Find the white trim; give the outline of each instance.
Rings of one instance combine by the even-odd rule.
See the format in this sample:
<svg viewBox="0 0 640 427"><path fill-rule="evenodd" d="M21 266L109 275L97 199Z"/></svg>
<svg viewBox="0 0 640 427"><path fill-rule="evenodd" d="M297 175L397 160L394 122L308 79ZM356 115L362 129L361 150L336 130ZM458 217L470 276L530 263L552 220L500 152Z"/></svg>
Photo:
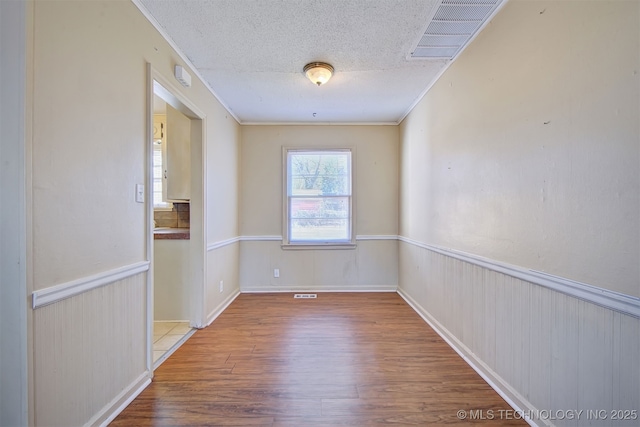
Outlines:
<svg viewBox="0 0 640 427"><path fill-rule="evenodd" d="M572 296L615 311L638 318L640 318L640 298L620 293L610 290L575 281L547 273L534 270L525 270L525 275L535 278L535 280L525 279L531 282Z"/></svg>
<svg viewBox="0 0 640 427"><path fill-rule="evenodd" d="M240 241L282 241L283 237L275 235L265 235L263 236L239 236L219 241L212 243L207 246L207 251L211 251L217 249L233 244Z"/></svg>
<svg viewBox="0 0 640 427"><path fill-rule="evenodd" d="M211 87L198 70L172 39L164 29L153 16L139 0L132 0L133 3L141 12L165 40L184 62L187 67L191 70L201 82L235 120L240 124L243 124L240 120L225 102L217 94Z"/></svg>
<svg viewBox="0 0 640 427"><path fill-rule="evenodd" d="M253 236L241 236L235 239L242 241L280 241L284 238L279 235L255 235ZM377 240L398 240L398 235L356 235L356 241ZM221 243L228 242L226 241L221 241L213 244L208 247L212 247ZM234 239L228 239L229 241Z"/></svg>
<svg viewBox="0 0 640 427"><path fill-rule="evenodd" d="M154 320L153 323L186 323L191 322L187 319L177 319L173 320Z"/></svg>
<svg viewBox="0 0 640 427"><path fill-rule="evenodd" d="M434 252L476 265L526 281L530 283L545 287L591 303L635 317L640 319L640 298L620 293L595 286L552 275L547 273L536 271L451 249L438 247L420 242L400 235L398 239L403 242Z"/></svg>
<svg viewBox="0 0 640 427"><path fill-rule="evenodd" d="M239 289L232 294L212 311L207 317L206 324L203 326L194 326L198 328L203 328L209 326L219 315L223 313L230 304L242 293Z"/></svg>
<svg viewBox="0 0 640 427"><path fill-rule="evenodd" d="M146 258L149 263L149 270L146 276L146 286L145 290L146 302L145 326L146 334L145 340L146 350L145 366L149 372L153 372L153 328L154 306L154 294L155 290L154 283L154 253L155 249L154 234L155 223L154 219L153 192L153 132L154 80L153 76L156 74L151 64L147 62L146 70L147 72L147 91L146 96L147 104L146 117L147 141L145 145L145 161L146 169L145 173L146 195L146 225L145 229L146 235Z"/></svg>
<svg viewBox="0 0 640 427"><path fill-rule="evenodd" d="M137 263L107 271L43 289L37 290L32 293L32 308L34 309L66 299L105 285L124 279L149 270L150 261L142 261Z"/></svg>
<svg viewBox="0 0 640 427"><path fill-rule="evenodd" d="M550 426L553 424L539 424L529 418L526 414L531 413L536 413L537 409L527 400L515 390L481 360L432 316L407 294L401 288L397 292L418 315L478 374L516 411L524 414L524 418L527 423L532 426Z"/></svg>
<svg viewBox="0 0 640 427"><path fill-rule="evenodd" d="M398 236L396 235L357 235L356 237L356 241L370 241L389 240L398 240Z"/></svg>
<svg viewBox="0 0 640 427"><path fill-rule="evenodd" d="M191 210L191 238L188 245L189 263L188 268L191 274L191 279L189 293L190 321L194 323L200 323L204 322L205 302L205 281L207 276L206 247L205 237L207 233L206 214L206 178L207 174L206 159L206 116L203 111L198 108L181 89L174 85L172 81L167 79L149 64L151 72L153 94L159 97L190 119L191 135L190 139L191 153L191 198L190 202ZM153 311L151 311L149 325L152 321ZM148 306L153 308L152 301ZM151 145L152 138L148 141Z"/></svg>
<svg viewBox="0 0 640 427"><path fill-rule="evenodd" d="M354 241L354 243L348 242L350 243L309 243L291 244L287 244L283 243L281 246L282 249L287 251L292 250L352 250L358 248Z"/></svg>
<svg viewBox="0 0 640 427"><path fill-rule="evenodd" d="M95 426L106 427L112 421L151 383L150 371L146 371L120 393L108 404L88 421L84 426Z"/></svg>
<svg viewBox="0 0 640 427"><path fill-rule="evenodd" d="M276 241L281 242L284 237L277 235L264 235L262 236L257 235L253 236L239 236L215 242L208 245L207 252L217 249L233 244L240 241ZM357 235L355 241L367 241L390 240L398 240L398 236L392 235ZM318 249L315 247L320 245L315 245L313 249ZM337 248L342 250L342 247Z"/></svg>
<svg viewBox="0 0 640 427"><path fill-rule="evenodd" d="M312 146L308 147L292 146L282 146L282 233L282 249L351 249L355 248L355 234L357 222L357 205L354 193L357 186L357 147L341 145L322 147ZM347 161L348 189L348 194L342 194L338 197L348 198L348 238L333 241L309 240L292 241L292 221L290 208L293 199L298 196L291 195L290 186L292 181L291 174L291 159L297 154L302 154L319 153L334 154L346 157ZM313 197L323 198L328 196L318 195Z"/></svg>
<svg viewBox="0 0 640 427"><path fill-rule="evenodd" d="M235 237L213 243L208 245L207 246L207 252L227 246L235 243L241 240L241 238L239 237Z"/></svg>
<svg viewBox="0 0 640 427"><path fill-rule="evenodd" d="M6 2L0 0L0 95L0 157L2 164L0 171L0 192L2 199L0 211L0 283L0 322L2 330L0 346L0 425L32 425L34 421L33 394L34 385L33 364L33 316L25 303L32 285L33 259L33 241L31 237L32 197L31 173L32 167L31 145L33 130L34 19L33 2Z"/></svg>
<svg viewBox="0 0 640 427"><path fill-rule="evenodd" d="M298 122L239 122L244 126L396 126L400 123L397 121L386 121L370 122L366 121L356 122L316 122L300 121Z"/></svg>
<svg viewBox="0 0 640 427"><path fill-rule="evenodd" d="M329 292L334 293L358 293L381 292L397 292L398 289L396 285L373 287L355 288L333 287L327 287L319 288L315 287L309 288L302 288L298 286L279 286L270 288L271 284L266 286L256 287L244 287L241 289L241 293L253 294L270 293L318 293L320 294Z"/></svg>
<svg viewBox="0 0 640 427"><path fill-rule="evenodd" d="M281 241L283 240L283 236L277 235L266 235L262 236L241 236L239 239L242 241Z"/></svg>

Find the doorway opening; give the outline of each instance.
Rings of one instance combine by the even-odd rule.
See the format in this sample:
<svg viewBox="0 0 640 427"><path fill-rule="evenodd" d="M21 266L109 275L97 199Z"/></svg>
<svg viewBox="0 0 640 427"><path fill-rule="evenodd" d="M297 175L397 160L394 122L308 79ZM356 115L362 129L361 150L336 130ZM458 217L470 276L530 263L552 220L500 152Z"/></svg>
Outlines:
<svg viewBox="0 0 640 427"><path fill-rule="evenodd" d="M148 368L154 370L195 332L194 328L202 325L202 310L198 301L203 301L204 259L205 255L203 209L204 190L203 179L203 115L170 84L150 68L149 78L152 83L149 112L152 134L148 152L149 173L147 180L150 190L148 200L148 252L151 266L148 283Z"/></svg>

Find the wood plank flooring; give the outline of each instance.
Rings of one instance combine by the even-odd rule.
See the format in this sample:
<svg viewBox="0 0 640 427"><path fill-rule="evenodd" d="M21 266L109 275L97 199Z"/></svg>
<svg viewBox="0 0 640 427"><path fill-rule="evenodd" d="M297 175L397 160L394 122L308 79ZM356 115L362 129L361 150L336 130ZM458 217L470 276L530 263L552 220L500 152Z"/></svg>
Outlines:
<svg viewBox="0 0 640 427"><path fill-rule="evenodd" d="M155 371L153 382L112 422L112 426L265 426L270 427L420 425L527 425L523 420L499 419L500 410L512 410L396 293L319 293L317 299L294 299L292 294L242 294L208 328L198 331ZM485 416L493 411L494 420L460 420L457 415L458 410L481 411Z"/></svg>

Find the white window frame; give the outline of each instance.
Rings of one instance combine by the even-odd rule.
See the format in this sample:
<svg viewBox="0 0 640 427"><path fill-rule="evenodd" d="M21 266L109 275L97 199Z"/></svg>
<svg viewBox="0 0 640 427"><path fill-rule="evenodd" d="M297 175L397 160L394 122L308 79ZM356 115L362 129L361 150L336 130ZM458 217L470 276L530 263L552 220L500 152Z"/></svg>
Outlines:
<svg viewBox="0 0 640 427"><path fill-rule="evenodd" d="M352 249L356 247L355 200L355 190L356 186L355 179L356 175L355 166L355 149L342 147L337 148L329 147L315 148L317 147L283 147L282 153L283 185L283 233L282 249ZM335 240L325 241L314 240L308 241L291 241L290 230L290 208L292 198L289 191L290 185L290 174L289 153L313 153L317 152L321 153L346 152L350 153L350 181L349 210L349 239L334 241Z"/></svg>
<svg viewBox="0 0 640 427"><path fill-rule="evenodd" d="M153 206L154 211L171 211L173 208L173 204L167 201L166 196L166 145L163 139L157 139L153 141L153 158L152 165L154 168L152 184ZM161 159L161 176L157 177L155 173L155 162L157 153L160 153ZM156 203L156 197L155 184L159 182L162 186L162 200L161 204Z"/></svg>

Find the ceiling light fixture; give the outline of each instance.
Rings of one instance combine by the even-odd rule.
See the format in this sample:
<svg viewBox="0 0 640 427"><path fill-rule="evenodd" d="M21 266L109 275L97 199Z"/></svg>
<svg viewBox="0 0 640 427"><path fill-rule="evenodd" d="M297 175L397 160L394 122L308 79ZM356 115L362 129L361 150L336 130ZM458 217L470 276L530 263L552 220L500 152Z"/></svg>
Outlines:
<svg viewBox="0 0 640 427"><path fill-rule="evenodd" d="M327 82L332 76L334 69L330 64L319 62L313 62L308 64L304 66L304 71L307 77L315 84L319 86Z"/></svg>

